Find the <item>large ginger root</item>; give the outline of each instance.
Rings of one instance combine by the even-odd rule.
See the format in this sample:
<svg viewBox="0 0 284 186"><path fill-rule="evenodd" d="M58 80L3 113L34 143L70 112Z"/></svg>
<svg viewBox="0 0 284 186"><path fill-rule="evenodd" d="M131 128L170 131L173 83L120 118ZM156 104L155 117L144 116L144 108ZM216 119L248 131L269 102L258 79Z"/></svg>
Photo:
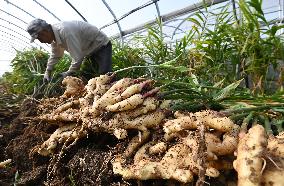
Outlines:
<svg viewBox="0 0 284 186"><path fill-rule="evenodd" d="M135 109L138 106L142 104L145 98L151 96L156 93L153 88L152 90L145 93L146 94L141 94L141 92L144 88L149 86L151 85L153 81L149 80L138 84L135 84L136 80L128 80L128 78L124 78L115 84L103 95L101 99L96 102L94 102L93 108L97 114L96 110L101 109L106 109L106 111L117 112ZM132 85L129 87L127 86Z"/></svg>
<svg viewBox="0 0 284 186"><path fill-rule="evenodd" d="M135 94L140 93L143 89L144 88L147 86L151 86L151 85L153 82L153 80L147 80L143 82L140 82L142 83L132 85L125 90L121 95L122 99L125 99L130 97Z"/></svg>
<svg viewBox="0 0 284 186"><path fill-rule="evenodd" d="M196 121L199 120L200 122L204 122L204 124L210 128L215 129L222 132L228 132L235 128L237 128L237 125L232 122L233 121L226 117L219 116L217 112L213 111L205 110L207 111L202 111L200 112L183 114L178 112L175 113L175 117L178 119L170 120L164 125L164 130L167 135L178 132L185 129L195 129L197 128Z"/></svg>
<svg viewBox="0 0 284 186"><path fill-rule="evenodd" d="M108 105L106 108L107 111L113 111L111 112L119 111L123 111L130 110L135 108L139 105L143 103L144 99L143 95L139 94L136 94L120 102L118 102L112 105Z"/></svg>
<svg viewBox="0 0 284 186"><path fill-rule="evenodd" d="M182 144L178 144L171 148L165 156L161 162L153 161L151 159L147 154L146 156L146 151L149 146L147 144L140 148L137 152L134 159L134 164L126 167L123 167L124 160L120 157L118 157L112 162L113 166L113 172L116 174L120 174L125 179L136 179L141 180L156 179L160 178L165 179L175 179L185 183L193 181L193 173L189 170L184 169L180 168L183 160L177 161L177 159L183 157L190 152L186 146Z"/></svg>
<svg viewBox="0 0 284 186"><path fill-rule="evenodd" d="M98 95L100 96L104 94L110 87L110 84L109 84L114 77L115 74L104 74L106 75L101 75L98 77L90 79L87 84L85 88L86 88L88 94L92 94L96 96Z"/></svg>
<svg viewBox="0 0 284 186"><path fill-rule="evenodd" d="M132 110L123 112L120 112L119 115L124 118L135 118L139 116L155 110L158 108L159 104L158 100L156 98L152 97L147 97L140 106Z"/></svg>
<svg viewBox="0 0 284 186"><path fill-rule="evenodd" d="M238 140L239 126L233 123L230 119L226 117L220 116L215 112L206 110L200 112L183 114L176 111L175 115L176 119L169 120L164 124L163 128L165 132L165 140L169 140L177 136L180 131L187 130L192 130L197 129L199 123L204 123L207 128L212 129L219 132L224 133L223 137L223 141L217 136L212 133L206 133L205 138L207 146L208 155L214 159L216 159L216 155L226 155L231 154L237 149Z"/></svg>
<svg viewBox="0 0 284 186"><path fill-rule="evenodd" d="M127 87L133 83L133 80L129 78L124 78L118 81L113 85L101 96L96 97L93 102L92 109L90 109L90 114L91 112L93 116L97 116L103 112L108 105L111 105L116 103L122 100L121 96L120 95Z"/></svg>
<svg viewBox="0 0 284 186"><path fill-rule="evenodd" d="M174 179L184 183L193 182L193 176L198 174L199 165L196 162L196 158L198 158L198 154L197 150L198 146L198 143L195 136L191 133L179 143L169 148L160 161L156 159L151 158L147 153L158 147L161 147L161 149L156 151L162 153L166 147L161 143L157 146L151 142L146 144L139 149L134 157L134 164L126 166L122 166L125 162L121 155L116 158L113 162L113 170L115 174L120 174L125 179L137 179L141 180L156 179ZM219 171L211 166L208 162L206 165L206 175L213 177L219 177Z"/></svg>
<svg viewBox="0 0 284 186"><path fill-rule="evenodd" d="M72 108L57 114L52 113L50 114L46 114L39 117L42 120L55 123L57 124L61 124L58 122L69 122L73 121L74 122L78 121L80 117L80 113L77 111L79 110L73 109Z"/></svg>
<svg viewBox="0 0 284 186"><path fill-rule="evenodd" d="M94 100L96 100L100 98L110 87L110 83L113 78L114 78L114 74L104 74L106 75L101 75L98 77L90 79L85 87L85 89L87 93L84 97L85 98L79 98L80 103L81 107L84 107L84 109L94 102Z"/></svg>
<svg viewBox="0 0 284 186"><path fill-rule="evenodd" d="M261 181L261 177L262 171L264 164L264 159L262 158L266 150L267 144L267 135L264 128L260 125L256 125L252 127L244 137L240 139L238 146L237 153L237 158L234 162L234 168L237 170L238 174L238 185L241 186L248 186L259 185Z"/></svg>
<svg viewBox="0 0 284 186"><path fill-rule="evenodd" d="M66 97L66 98L78 96L82 95L82 94L84 91L84 86L85 88L83 81L76 77L68 76L62 80L62 85L66 86L66 89L62 97Z"/></svg>
<svg viewBox="0 0 284 186"><path fill-rule="evenodd" d="M283 133L281 133L277 136L270 135L268 138L266 131L261 125L257 125L249 129L248 133L240 135L240 141L238 145L237 158L234 162L234 167L238 173L238 186L255 185L272 185L283 186L284 184L283 180L284 172L283 144Z"/></svg>

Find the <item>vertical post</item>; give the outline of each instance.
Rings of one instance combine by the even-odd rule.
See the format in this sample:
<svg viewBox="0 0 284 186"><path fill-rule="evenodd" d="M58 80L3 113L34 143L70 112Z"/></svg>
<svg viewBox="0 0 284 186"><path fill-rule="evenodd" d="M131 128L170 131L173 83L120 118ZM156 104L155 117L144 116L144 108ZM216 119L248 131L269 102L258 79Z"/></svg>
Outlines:
<svg viewBox="0 0 284 186"><path fill-rule="evenodd" d="M284 11L283 12L284 6L284 0L278 0L278 4L279 4L278 8L279 14L278 13L279 19L279 24L280 26L283 22L283 19L284 15L283 17ZM278 34L283 34L283 30L284 31L282 27L280 30L280 33Z"/></svg>
<svg viewBox="0 0 284 186"><path fill-rule="evenodd" d="M235 0L231 0L232 5L233 9L233 13L235 20L237 24L238 26L239 24L239 20L237 16L236 7Z"/></svg>
<svg viewBox="0 0 284 186"><path fill-rule="evenodd" d="M162 28L163 24L163 20L162 20L159 8L157 1L158 0L152 0L155 5L158 16L158 20L160 25L159 24L160 29L161 37L163 37L163 32Z"/></svg>
<svg viewBox="0 0 284 186"><path fill-rule="evenodd" d="M79 16L86 22L88 22L80 12L67 0L64 1L72 8L72 9L76 11Z"/></svg>
<svg viewBox="0 0 284 186"><path fill-rule="evenodd" d="M102 0L102 1L106 7L112 15L117 25L120 32L121 43L123 47L124 42L123 37L123 33L119 22L116 17L116 16L110 7L105 0Z"/></svg>

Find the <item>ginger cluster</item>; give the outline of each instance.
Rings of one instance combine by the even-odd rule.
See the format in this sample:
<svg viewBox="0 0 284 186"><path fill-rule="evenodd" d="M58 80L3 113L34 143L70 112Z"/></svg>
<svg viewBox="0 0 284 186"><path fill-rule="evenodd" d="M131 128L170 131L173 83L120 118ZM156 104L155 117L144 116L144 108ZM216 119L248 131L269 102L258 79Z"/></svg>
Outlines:
<svg viewBox="0 0 284 186"><path fill-rule="evenodd" d="M87 136L89 132L104 133L110 133L120 140L128 140L129 142L123 153L116 155L112 162L114 173L120 175L125 179L147 180L152 179L172 179L184 183L192 182L198 177L197 182L204 182L206 176L217 177L221 175L223 171L236 169L241 180L251 179L244 171L252 167L257 171L265 175L273 173L259 169L263 166L263 154L269 151L270 157L282 157L276 162L283 161L283 137L266 136L262 130L254 132L252 128L239 142L240 127L232 122L229 118L215 111L207 110L194 113L184 112L178 112L172 113L167 107L169 101L159 100L156 95L160 88L154 87L154 80L124 78L114 82L114 74L107 74L91 79L84 87L81 79L74 77L66 77L63 81L67 91L57 100L58 105L50 112L39 115L39 119L56 124L60 127L42 144L36 147L36 151L43 156L48 156L54 153L59 144L73 144L78 140ZM129 135L129 130L136 131L136 135ZM246 185L246 182L239 181L239 185ZM251 167L247 165L248 161L253 163ZM261 182L261 178L255 177L259 180L257 184ZM255 140L251 140L251 136L255 136ZM234 155L237 151L237 160ZM283 170L279 174L283 175Z"/></svg>

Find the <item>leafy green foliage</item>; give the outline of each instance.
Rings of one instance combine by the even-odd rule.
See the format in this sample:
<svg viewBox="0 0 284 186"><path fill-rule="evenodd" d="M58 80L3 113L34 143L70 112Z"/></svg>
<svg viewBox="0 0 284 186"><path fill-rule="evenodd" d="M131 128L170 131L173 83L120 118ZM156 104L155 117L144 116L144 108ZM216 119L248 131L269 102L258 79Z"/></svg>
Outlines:
<svg viewBox="0 0 284 186"><path fill-rule="evenodd" d="M42 75L40 75L44 72L46 63L48 57L46 53L40 50L34 49L33 49L29 51L24 51L22 52L18 51L16 57L12 60L11 65L13 69L12 73L7 73L4 75L4 79L10 84L12 85L11 89L13 93L22 94L32 94L34 89L34 88L38 82L42 80Z"/></svg>
<svg viewBox="0 0 284 186"><path fill-rule="evenodd" d="M127 67L145 65L146 61L144 57L143 59L143 50L137 46L131 46L127 44L129 43L125 43L122 45L114 40L113 42L113 52L112 59L113 67L113 71L118 71L116 70L127 68ZM136 77L143 76L145 73L145 69L136 69L132 70L117 74L120 78L125 77Z"/></svg>
<svg viewBox="0 0 284 186"><path fill-rule="evenodd" d="M161 91L158 95L160 98L173 100L174 104L170 105L172 110L185 110L194 112L204 109L220 110L236 122L246 127L255 123L262 123L270 133L274 131L283 132L284 116L283 86L284 76L284 69L279 62L284 60L284 48L282 35L278 34L283 25L271 24L265 17L261 6L262 0L240 0L238 12L242 15L241 19L232 14L230 3L212 11L207 7L196 12L193 16L186 18L183 22L192 25L191 29L186 31L183 37L175 41L172 41L173 36L169 37L164 32L162 22L158 20L156 26L148 27L146 32L135 35L122 44L116 41L112 41L113 47L113 71L117 73L118 78L128 77L135 78L142 76L156 80L156 86L159 86ZM0 80L0 84L9 89L11 93L39 96L53 96L62 94L60 73L67 70L71 61L69 56L65 55L55 67L52 76L52 82L43 85L42 79L48 57L48 53L35 49L31 49L22 52L18 51L17 55L12 62L13 72L5 74ZM98 75L97 71L98 66L86 58L77 75L85 81ZM272 68L278 73L277 79L271 79L278 84L277 91L270 89L269 69ZM72 183L72 174L70 179Z"/></svg>
<svg viewBox="0 0 284 186"><path fill-rule="evenodd" d="M252 90L261 93L268 92L264 85L267 79L267 72L269 67L272 66L276 69L279 68L278 60L283 60L283 43L282 38L276 35L276 32L284 26L272 25L265 19L261 6L261 1L257 0L246 1L242 0L239 2L240 12L244 17L239 21L235 20L228 10L230 4L219 8L219 13L206 12L196 13L195 17L189 18L188 21L194 24L193 28L196 32L196 35L192 41L192 47L189 52L190 64L197 76L204 80L213 84L223 79L227 79L225 83L229 84L235 81L243 78L247 80L249 76L252 80L252 86L246 85ZM215 23L208 22L209 18L215 20ZM283 77L279 76L279 82L282 83Z"/></svg>
<svg viewBox="0 0 284 186"><path fill-rule="evenodd" d="M67 70L70 64L70 59L66 54L56 65L52 75L51 82L44 85L43 79L43 75L45 71L48 58L48 54L44 51L33 48L32 49L23 51L22 52L18 51L15 58L12 60L11 65L14 70L10 73L5 73L3 76L2 81L9 86L9 91L13 93L20 94L32 95L37 96L52 96L57 95L62 93L61 83L59 73Z"/></svg>

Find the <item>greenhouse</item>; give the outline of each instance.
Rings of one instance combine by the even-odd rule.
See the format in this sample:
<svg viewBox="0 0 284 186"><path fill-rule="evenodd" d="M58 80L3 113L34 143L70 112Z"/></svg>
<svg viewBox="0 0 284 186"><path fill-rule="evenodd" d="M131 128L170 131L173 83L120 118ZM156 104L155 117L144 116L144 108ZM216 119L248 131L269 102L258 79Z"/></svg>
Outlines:
<svg viewBox="0 0 284 186"><path fill-rule="evenodd" d="M102 186L189 186L193 185L232 186L284 186L284 24L284 0L139 0L81 0L0 0L0 64L0 156L0 185L73 186L87 185Z"/></svg>

